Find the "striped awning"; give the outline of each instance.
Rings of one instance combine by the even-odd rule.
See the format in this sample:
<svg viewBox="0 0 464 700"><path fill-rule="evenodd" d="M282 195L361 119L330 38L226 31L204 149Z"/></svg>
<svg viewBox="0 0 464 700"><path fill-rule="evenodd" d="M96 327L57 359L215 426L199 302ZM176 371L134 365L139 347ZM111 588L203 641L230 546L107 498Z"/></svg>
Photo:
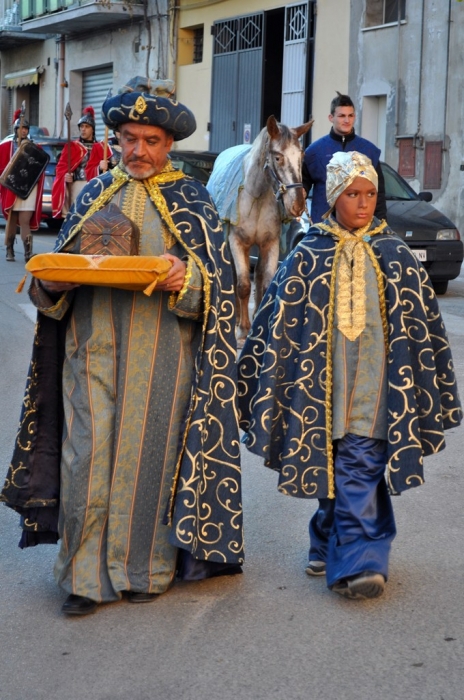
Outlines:
<svg viewBox="0 0 464 700"><path fill-rule="evenodd" d="M8 73L4 75L4 83L7 88L12 88L35 84L39 83L39 77L45 70L44 66L39 66L34 68Z"/></svg>

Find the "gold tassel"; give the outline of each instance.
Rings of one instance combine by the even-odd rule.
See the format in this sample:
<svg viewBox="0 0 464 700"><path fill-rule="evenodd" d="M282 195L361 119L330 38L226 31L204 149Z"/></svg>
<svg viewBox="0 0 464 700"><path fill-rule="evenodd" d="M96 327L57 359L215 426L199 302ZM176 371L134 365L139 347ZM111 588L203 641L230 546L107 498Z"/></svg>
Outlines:
<svg viewBox="0 0 464 700"><path fill-rule="evenodd" d="M143 292L145 295L150 296L156 287L158 282L158 276Z"/></svg>
<svg viewBox="0 0 464 700"><path fill-rule="evenodd" d="M19 283L17 288L16 289L16 293L21 293L23 290L25 283L27 279L27 271L26 273Z"/></svg>

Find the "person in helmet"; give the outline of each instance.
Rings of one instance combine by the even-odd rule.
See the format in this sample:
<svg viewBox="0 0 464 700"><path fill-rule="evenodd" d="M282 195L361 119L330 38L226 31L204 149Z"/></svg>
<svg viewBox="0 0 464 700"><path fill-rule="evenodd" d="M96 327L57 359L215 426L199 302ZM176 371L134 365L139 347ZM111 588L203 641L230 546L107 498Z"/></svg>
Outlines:
<svg viewBox="0 0 464 700"><path fill-rule="evenodd" d="M83 111L82 117L78 120L79 138L66 144L57 163L56 174L52 189L52 214L54 218L60 218L66 215L71 205L88 181L97 176L101 171L106 169L102 162L104 158L104 151L103 144L95 140L95 112L93 106L88 106ZM109 156L112 154L111 149L109 149Z"/></svg>
<svg viewBox="0 0 464 700"><path fill-rule="evenodd" d="M42 203L42 196L45 172L43 173L27 198L23 199L4 186L0 186L0 198L3 215L6 221L5 233L6 261L15 261L14 245L17 228L19 225L21 238L24 248L24 258L26 263L32 255L32 231L38 229L41 221ZM25 118L21 118L21 111L19 108L15 113L13 118L14 136L13 140L0 144L0 175L4 172L18 148L22 140L29 138L29 123Z"/></svg>

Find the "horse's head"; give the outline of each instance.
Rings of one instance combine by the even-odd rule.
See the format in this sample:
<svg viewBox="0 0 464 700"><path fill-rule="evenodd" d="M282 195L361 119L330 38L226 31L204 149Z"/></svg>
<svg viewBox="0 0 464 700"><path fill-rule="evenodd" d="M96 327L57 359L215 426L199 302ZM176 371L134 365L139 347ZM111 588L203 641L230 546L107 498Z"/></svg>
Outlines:
<svg viewBox="0 0 464 700"><path fill-rule="evenodd" d="M266 163L266 168L270 178L272 186L276 194L276 198L281 198L288 217L297 217L301 215L305 208L306 193L303 188L302 181L302 173L303 151L299 138L310 130L313 120L295 128L290 128L277 122L273 115L267 119L268 151Z"/></svg>

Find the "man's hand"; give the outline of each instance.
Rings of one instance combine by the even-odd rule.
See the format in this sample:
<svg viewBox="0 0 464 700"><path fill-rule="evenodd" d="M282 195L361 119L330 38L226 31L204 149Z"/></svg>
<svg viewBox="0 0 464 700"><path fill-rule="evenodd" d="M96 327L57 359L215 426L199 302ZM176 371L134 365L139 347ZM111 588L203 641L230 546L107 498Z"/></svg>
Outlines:
<svg viewBox="0 0 464 700"><path fill-rule="evenodd" d="M73 174L71 173L66 173L64 178L66 183L72 183L73 181Z"/></svg>
<svg viewBox="0 0 464 700"><path fill-rule="evenodd" d="M79 284L71 283L60 282L56 282L40 280L39 285L46 291L50 293L60 293L74 289L80 286Z"/></svg>
<svg viewBox="0 0 464 700"><path fill-rule="evenodd" d="M183 288L187 266L182 260L177 257L170 254L163 254L161 257L166 259L172 262L172 266L168 273L167 279L157 284L156 289L158 291L178 292Z"/></svg>
<svg viewBox="0 0 464 700"><path fill-rule="evenodd" d="M101 160L99 166L99 170L104 173L105 172L108 170L108 160Z"/></svg>

